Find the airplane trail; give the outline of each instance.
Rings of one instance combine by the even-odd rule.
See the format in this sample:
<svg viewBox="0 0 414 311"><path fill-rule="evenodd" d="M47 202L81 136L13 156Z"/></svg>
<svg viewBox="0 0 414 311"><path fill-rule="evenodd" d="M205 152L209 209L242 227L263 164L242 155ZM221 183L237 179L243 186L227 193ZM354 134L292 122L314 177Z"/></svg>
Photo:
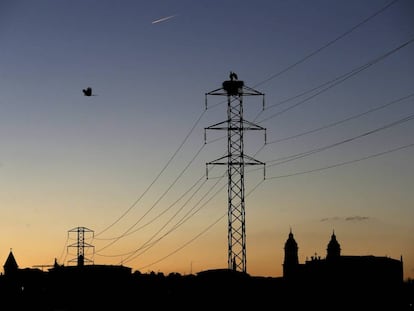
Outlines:
<svg viewBox="0 0 414 311"><path fill-rule="evenodd" d="M176 15L173 15L165 17L152 21L152 24L154 24L169 20L170 19L176 17Z"/></svg>

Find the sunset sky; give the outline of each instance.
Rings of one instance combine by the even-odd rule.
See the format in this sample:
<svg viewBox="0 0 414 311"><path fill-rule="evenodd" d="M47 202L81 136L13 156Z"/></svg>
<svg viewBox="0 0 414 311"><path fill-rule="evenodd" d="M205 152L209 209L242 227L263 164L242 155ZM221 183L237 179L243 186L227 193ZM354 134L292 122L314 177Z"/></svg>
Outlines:
<svg viewBox="0 0 414 311"><path fill-rule="evenodd" d="M67 266L76 256L74 228L85 227L86 257L96 264L124 264L134 270L189 274L203 270L227 267L227 182L225 166L210 167L206 179L206 164L226 154L226 131L208 131L206 144L203 129L227 119L225 97L208 96L205 110L205 94L220 87L233 70L247 86L265 94L265 110L260 97L244 98L244 118L267 129L267 145L262 131L245 132L244 145L246 154L266 163L266 179L261 168L247 166L245 178L246 197L247 273L257 276L282 276L283 246L291 229L298 244L300 264L315 254L325 258L327 245L334 231L344 255L372 255L403 259L405 279L414 277L414 6L413 0L217 1L137 1L81 0L61 1L1 0L0 9L0 264L4 264L11 249L20 268L54 264L54 259ZM95 96L85 97L81 91L90 86Z"/></svg>

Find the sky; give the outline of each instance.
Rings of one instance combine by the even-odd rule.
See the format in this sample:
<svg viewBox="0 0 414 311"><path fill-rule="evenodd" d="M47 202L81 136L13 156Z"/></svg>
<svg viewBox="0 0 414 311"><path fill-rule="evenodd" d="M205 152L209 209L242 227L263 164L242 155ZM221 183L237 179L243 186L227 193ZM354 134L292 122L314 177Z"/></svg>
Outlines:
<svg viewBox="0 0 414 311"><path fill-rule="evenodd" d="M291 230L298 244L300 264L315 255L325 257L327 245L333 232L341 246L341 254L385 256L403 261L404 279L414 278L414 56L414 4L412 0L218 1L114 1L104 0L40 1L2 0L0 6L0 261L5 262L11 249L20 268L52 265L55 261L69 266L76 257L77 229L84 228L85 258L96 264L123 264L137 271L187 274L227 267L227 179L225 166L209 166L206 177L206 164L227 154L226 131L207 131L205 140L205 128L227 119L227 97L205 95L221 87L232 70L248 86L265 95L244 97L243 118L266 128L266 139L263 131L249 131L244 134L244 153L266 164L265 175L262 167L245 166L246 270L250 275L278 277L283 275L284 244ZM86 97L81 91L91 86L94 96Z"/></svg>

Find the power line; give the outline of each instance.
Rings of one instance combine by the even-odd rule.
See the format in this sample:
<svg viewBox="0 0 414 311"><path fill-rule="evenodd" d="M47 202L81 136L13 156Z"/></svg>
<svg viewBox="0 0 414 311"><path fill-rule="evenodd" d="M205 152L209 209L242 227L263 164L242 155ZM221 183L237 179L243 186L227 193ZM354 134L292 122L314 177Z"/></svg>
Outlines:
<svg viewBox="0 0 414 311"><path fill-rule="evenodd" d="M180 201L192 190L200 183L200 181L204 180L204 181L199 188L190 196L192 197L196 194L205 183L206 181L204 176L201 176L192 186L183 193L181 194L179 198L158 214L150 220L148 221L144 224L134 230L120 236L113 238L99 238L95 240L114 240L119 238L122 237L130 235L136 232L149 225L158 219L164 214L177 204Z"/></svg>
<svg viewBox="0 0 414 311"><path fill-rule="evenodd" d="M148 225L157 219L165 213L179 201L202 180L204 180L199 186L191 195L186 201L174 214L161 228L163 228L161 230L171 221L175 218L178 214L201 189L207 181L204 176L201 176L199 180L176 201L163 211L160 213L150 221L135 230L134 232L138 230L138 229L142 229L143 227ZM122 256L129 255L136 252L136 250L130 252L118 255L114 255L108 256L110 255L97 254L99 255L107 257L117 257ZM144 246L147 244L145 241ZM132 233L131 231L130 234Z"/></svg>
<svg viewBox="0 0 414 311"><path fill-rule="evenodd" d="M226 185L225 183L221 188L220 188L206 201L199 207L194 211L193 211L196 206L212 191L219 182L222 179L219 179L210 189L199 201L195 206L182 217L180 221L178 221L174 227L173 227L163 235L160 237L150 245L146 246L151 247L153 246L163 238L182 225L189 219L191 218L210 202L219 192L223 190ZM133 257L127 258L127 262L132 260L142 254L143 253L140 253ZM135 251L137 252L142 249L142 247L138 249ZM192 214L189 213L192 212Z"/></svg>
<svg viewBox="0 0 414 311"><path fill-rule="evenodd" d="M381 131L414 119L414 114L411 115L385 125L370 131L364 132L364 133L347 139L325 146L308 151L285 157L273 160L267 162L278 162L267 166L267 167L271 167L277 165L295 160L301 158L338 146L355 140ZM250 171L256 170L255 168Z"/></svg>
<svg viewBox="0 0 414 311"><path fill-rule="evenodd" d="M320 94L345 81L366 69L396 52L410 44L414 42L414 38L410 39L397 47L377 58L359 67L344 75L339 78L332 80L336 82L334 82L316 93L296 103L265 118L257 123L262 123L282 114L306 102Z"/></svg>
<svg viewBox="0 0 414 311"><path fill-rule="evenodd" d="M253 86L256 87L265 83L277 77L291 69L304 62L308 59L325 49L346 36L381 13L397 2L399 0L394 0L366 18L351 28L319 48L304 57L298 61L282 70L266 79Z"/></svg>
<svg viewBox="0 0 414 311"><path fill-rule="evenodd" d="M267 146L276 143L293 139L313 133L325 129L356 119L363 116L368 114L385 108L394 104L396 104L408 99L414 96L414 93L404 96L392 101L377 107L368 110L361 113L356 114L341 120L330 123L317 128L312 129L304 132L289 136L282 138L277 139L267 143L260 148L255 154L255 156L262 150Z"/></svg>
<svg viewBox="0 0 414 311"><path fill-rule="evenodd" d="M318 90L325 86L330 85L336 81L342 82L345 78L350 77L358 73L363 70L366 66L370 66L381 60L386 57L387 57L401 48L409 44L413 40L409 40L399 47L388 52L379 57L368 62L345 73L319 85L308 90L302 92L296 95L290 97L277 103L270 105L268 105L261 111L258 114L254 119L255 122L259 116L265 111L276 107L286 103L300 97Z"/></svg>
<svg viewBox="0 0 414 311"><path fill-rule="evenodd" d="M225 176L225 173L218 178L218 179L190 210L187 211L175 225L159 238L155 241L150 244L151 245L147 244L162 230L160 230L155 234L140 247L133 252L135 253L144 248L147 249L134 257L135 258L140 255L153 246L165 237L177 229L187 221L191 218L210 202L218 193L224 189L225 185L220 188L206 201L200 206L201 202L203 201ZM167 223L168 224L173 218L177 215L173 215ZM201 178L205 178L204 174ZM187 201L184 206L189 202ZM203 186L204 184L206 182L203 182ZM197 205L199 207L196 209ZM166 226L164 224L163 228ZM196 192L198 192L198 188Z"/></svg>
<svg viewBox="0 0 414 311"><path fill-rule="evenodd" d="M151 266L164 260L178 252L190 244L201 236L215 225L228 214L224 214L202 231L190 240L188 241L180 247L176 249L172 252L163 257L156 261L142 267L138 268L139 270Z"/></svg>
<svg viewBox="0 0 414 311"><path fill-rule="evenodd" d="M177 149L175 151L161 170L150 184L137 200L116 220L114 222L98 233L94 236L98 236L102 234L112 227L128 214L144 196L150 189L160 177L162 174L170 164L175 157L182 148L204 115L205 113L205 109L200 115Z"/></svg>
<svg viewBox="0 0 414 311"><path fill-rule="evenodd" d="M209 202L222 190L224 186L222 187L210 198L194 212L193 211L209 194L212 190L216 187L220 180L219 180L210 187L210 188L199 200L172 228L159 239L152 243L150 247L154 246L157 242L169 234L174 231L184 223L198 212ZM179 210L179 211L174 214L167 222L167 224L183 209L207 181L205 178L205 175L202 175L196 183L188 190L184 193L186 194L193 188L194 188L201 179L205 180L188 199ZM104 257L118 257L132 254L147 247L149 242L154 238L156 234L157 234L162 230L159 230L155 235L141 246L133 251L122 254L112 255L96 254ZM170 206L170 207L174 205L185 195L182 195L177 201ZM225 174L221 175L221 179L223 178ZM192 212L192 213L189 217L188 215ZM166 209L165 211L160 214L165 213ZM164 224L163 228L166 226Z"/></svg>
<svg viewBox="0 0 414 311"><path fill-rule="evenodd" d="M345 165L358 162L369 159L384 155L390 153L409 148L414 146L414 142L410 144L406 145L382 152L361 158L343 162L332 165L319 168L290 174L275 176L271 177L267 177L266 180L276 179L295 176L310 173L316 172L328 169Z"/></svg>
<svg viewBox="0 0 414 311"><path fill-rule="evenodd" d="M194 161L200 153L204 147L205 145L206 144L202 144L202 145L196 153L191 160L170 185L164 192L147 211L131 226L122 234L115 239L104 247L99 250L101 251L111 245L112 245L118 241L122 238L128 235L129 232L147 215L161 200L172 188L175 184L181 177L188 168Z"/></svg>

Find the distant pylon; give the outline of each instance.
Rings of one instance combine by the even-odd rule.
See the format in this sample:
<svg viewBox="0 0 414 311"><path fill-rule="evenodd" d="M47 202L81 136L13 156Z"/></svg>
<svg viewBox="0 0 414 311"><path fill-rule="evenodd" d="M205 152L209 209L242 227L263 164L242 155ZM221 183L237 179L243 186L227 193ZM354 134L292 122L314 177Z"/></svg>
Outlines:
<svg viewBox="0 0 414 311"><path fill-rule="evenodd" d="M70 233L76 232L77 234L77 242L67 246L68 248L71 247L76 247L77 249L77 257L68 261L69 263L74 262L76 262L78 266L83 266L85 262L85 261L93 263L93 261L85 257L84 250L86 247L90 248L88 247L94 248L94 246L89 244L85 242L85 232L92 233L92 238L93 236L93 231L85 227L77 227L70 230L68 230L68 238Z"/></svg>
<svg viewBox="0 0 414 311"><path fill-rule="evenodd" d="M227 165L228 187L228 269L247 272L246 261L246 240L245 217L245 201L244 168L245 165L264 165L264 163L244 154L244 141L243 136L245 130L266 130L265 128L243 119L243 96L254 96L258 95L263 97L263 109L264 107L264 94L249 87L245 86L243 81L238 80L237 75L231 71L230 76L230 80L224 81L221 88L212 91L206 94L206 110L207 108L207 95L214 95L227 96L227 120L205 128L205 130L227 130L227 155L207 163L207 175L209 165Z"/></svg>

